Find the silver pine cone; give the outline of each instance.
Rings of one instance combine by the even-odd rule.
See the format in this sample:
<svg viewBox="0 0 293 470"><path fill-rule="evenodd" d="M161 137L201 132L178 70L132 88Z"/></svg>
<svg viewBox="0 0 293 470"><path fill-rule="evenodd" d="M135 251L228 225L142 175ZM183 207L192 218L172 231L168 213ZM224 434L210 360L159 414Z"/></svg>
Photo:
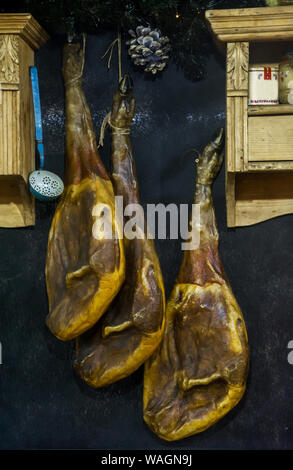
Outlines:
<svg viewBox="0 0 293 470"><path fill-rule="evenodd" d="M144 71L154 74L164 69L169 58L168 52L169 52L171 48L168 37L162 36L160 31L156 29L153 30L149 27L138 26L135 31L129 29L129 33L133 38L125 43L129 45L128 52L135 65L139 65L144 67Z"/></svg>

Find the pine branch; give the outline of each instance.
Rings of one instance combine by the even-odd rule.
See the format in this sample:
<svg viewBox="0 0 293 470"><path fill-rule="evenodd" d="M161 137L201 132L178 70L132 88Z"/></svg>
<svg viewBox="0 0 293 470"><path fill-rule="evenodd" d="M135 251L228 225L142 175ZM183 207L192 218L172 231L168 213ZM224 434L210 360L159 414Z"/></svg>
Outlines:
<svg viewBox="0 0 293 470"><path fill-rule="evenodd" d="M204 17L205 9L240 8L265 6L265 0L125 0L25 0L21 9L18 2L12 0L8 2L1 2L0 12L30 12L44 27L52 35L74 30L78 33L83 32L98 34L107 29L116 29L118 24L125 32L129 29L135 29L139 24L159 29L170 38L173 50L172 57L175 63L182 68L187 77L197 80L204 76L205 63L209 53L210 38ZM180 18L175 18L177 13Z"/></svg>

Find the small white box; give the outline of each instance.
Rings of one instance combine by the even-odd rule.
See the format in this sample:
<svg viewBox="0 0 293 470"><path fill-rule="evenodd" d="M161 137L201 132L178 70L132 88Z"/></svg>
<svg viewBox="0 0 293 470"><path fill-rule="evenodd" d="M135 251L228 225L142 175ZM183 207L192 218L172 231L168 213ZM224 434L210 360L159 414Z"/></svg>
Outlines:
<svg viewBox="0 0 293 470"><path fill-rule="evenodd" d="M279 102L279 87L278 82L279 68L279 64L257 64L249 66L249 94L248 105L277 105Z"/></svg>

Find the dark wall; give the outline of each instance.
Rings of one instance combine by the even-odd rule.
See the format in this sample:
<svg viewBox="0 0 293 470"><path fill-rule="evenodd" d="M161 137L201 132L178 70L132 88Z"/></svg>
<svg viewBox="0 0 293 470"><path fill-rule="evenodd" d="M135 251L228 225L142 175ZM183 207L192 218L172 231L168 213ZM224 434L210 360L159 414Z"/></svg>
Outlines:
<svg viewBox="0 0 293 470"><path fill-rule="evenodd" d="M223 262L246 321L251 351L251 364L247 391L240 404L216 425L203 433L175 443L166 443L155 436L144 423L142 417L142 369L122 381L100 390L91 389L76 377L72 367L74 343L60 343L46 328L44 321L48 311L44 273L47 238L56 203L36 203L37 218L35 227L23 229L0 229L0 306L0 340L2 344L2 363L0 367L0 449L58 448L135 449L293 449L293 366L288 363L288 342L293 339L293 298L292 279L293 257L292 242L293 216L285 216L248 228L226 229L224 171L223 167L213 190L220 240L220 250ZM225 124L225 73L224 60L215 50L208 63L208 74L205 80L194 84L183 77L183 73L172 64L156 79L148 78L131 66L124 54L124 70L131 69L135 84L136 112L132 133L142 203L191 203L193 196L196 170L191 156L183 158L184 152L192 146L201 151L216 129ZM62 175L64 158L64 101L61 68L62 49L60 44L51 40L35 57L39 72L47 164L47 168ZM103 118L110 108L116 84L116 66L109 73L100 58L115 33L88 38L84 80L84 88L92 112L97 135ZM168 296L176 276L181 258L180 241L162 240L156 242ZM109 164L109 133L101 153L104 163Z"/></svg>

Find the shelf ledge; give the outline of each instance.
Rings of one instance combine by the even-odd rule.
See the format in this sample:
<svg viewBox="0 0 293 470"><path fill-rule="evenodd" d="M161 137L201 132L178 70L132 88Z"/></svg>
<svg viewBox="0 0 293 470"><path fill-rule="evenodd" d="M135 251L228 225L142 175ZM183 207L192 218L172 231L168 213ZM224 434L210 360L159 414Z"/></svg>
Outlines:
<svg viewBox="0 0 293 470"><path fill-rule="evenodd" d="M220 10L207 10L205 15L210 29L218 41L224 42L251 41L259 41L288 40L293 39L293 6L284 6L282 7L272 7Z"/></svg>
<svg viewBox="0 0 293 470"><path fill-rule="evenodd" d="M282 104L278 105L249 105L248 108L248 115L276 115L293 114L293 105L285 104Z"/></svg>

